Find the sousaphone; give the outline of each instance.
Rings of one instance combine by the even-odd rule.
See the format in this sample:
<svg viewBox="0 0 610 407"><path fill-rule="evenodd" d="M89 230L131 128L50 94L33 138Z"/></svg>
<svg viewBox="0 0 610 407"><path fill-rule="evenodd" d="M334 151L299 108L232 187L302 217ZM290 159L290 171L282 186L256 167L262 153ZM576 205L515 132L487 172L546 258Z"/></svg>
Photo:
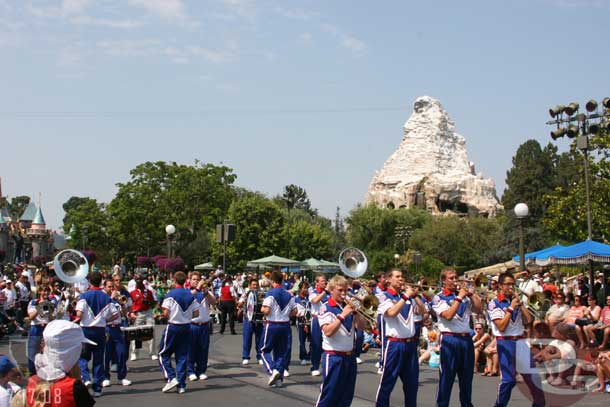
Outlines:
<svg viewBox="0 0 610 407"><path fill-rule="evenodd" d="M67 249L58 253L55 258L53 264L55 273L59 279L68 284L75 284L80 282L86 278L89 271L89 266L87 258L79 251L71 249Z"/></svg>

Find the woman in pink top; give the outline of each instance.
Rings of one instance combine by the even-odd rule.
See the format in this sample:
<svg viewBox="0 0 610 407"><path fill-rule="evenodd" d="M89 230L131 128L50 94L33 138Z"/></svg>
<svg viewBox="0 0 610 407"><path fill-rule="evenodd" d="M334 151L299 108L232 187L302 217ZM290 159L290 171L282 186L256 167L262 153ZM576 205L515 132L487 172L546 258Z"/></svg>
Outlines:
<svg viewBox="0 0 610 407"><path fill-rule="evenodd" d="M582 303L582 297L575 295L573 304L568 311L568 315L565 321L571 328L575 329L579 342L579 346L581 349L585 349L585 344L584 333L582 327L576 324L576 319L584 318L586 307Z"/></svg>

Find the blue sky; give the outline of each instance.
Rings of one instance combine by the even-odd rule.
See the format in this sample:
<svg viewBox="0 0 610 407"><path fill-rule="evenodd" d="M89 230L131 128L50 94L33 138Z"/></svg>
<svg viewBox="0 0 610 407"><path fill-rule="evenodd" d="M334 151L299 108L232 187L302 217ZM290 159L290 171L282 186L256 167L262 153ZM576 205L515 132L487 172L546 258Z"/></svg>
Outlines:
<svg viewBox="0 0 610 407"><path fill-rule="evenodd" d="M61 206L71 195L89 196L108 203L114 195L116 183L128 180L129 170L146 160L223 163L235 169L238 185L274 195L292 182L305 188L321 213L332 218L337 205L345 214L363 199L372 177L402 140L402 126L411 113L413 99L424 94L439 99L456 123L457 131L466 137L469 157L480 171L496 180L499 196L516 147L531 137L548 143L547 109L552 105L610 96L608 43L610 38L610 0L448 1L267 1L229 0L92 0L0 1L0 137L2 149L0 173L4 195L42 195L42 205L48 224L59 227L63 213Z"/></svg>

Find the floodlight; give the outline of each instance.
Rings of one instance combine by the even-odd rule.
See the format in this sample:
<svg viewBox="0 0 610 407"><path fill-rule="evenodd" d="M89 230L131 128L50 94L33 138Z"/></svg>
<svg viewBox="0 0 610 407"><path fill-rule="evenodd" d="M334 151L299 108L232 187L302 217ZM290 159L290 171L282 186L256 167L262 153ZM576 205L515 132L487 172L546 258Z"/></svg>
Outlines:
<svg viewBox="0 0 610 407"><path fill-rule="evenodd" d="M587 102L585 107L588 112L592 112L596 110L598 106L598 102L592 99Z"/></svg>
<svg viewBox="0 0 610 407"><path fill-rule="evenodd" d="M588 129L587 129L589 134L594 135L600 132L600 125L597 123L591 123L590 125L589 123Z"/></svg>
<svg viewBox="0 0 610 407"><path fill-rule="evenodd" d="M574 125L570 125L569 127L568 125L567 131L566 133L569 138L574 138L578 136L579 131L578 126Z"/></svg>
<svg viewBox="0 0 610 407"><path fill-rule="evenodd" d="M549 109L549 113L552 118L554 118L564 112L565 107L561 105L558 105L554 107Z"/></svg>
<svg viewBox="0 0 610 407"><path fill-rule="evenodd" d="M557 140L557 139L562 137L565 136L566 132L566 129L564 128L558 128L555 130L551 131L551 136L553 140Z"/></svg>
<svg viewBox="0 0 610 407"><path fill-rule="evenodd" d="M608 97L607 97L603 99L602 104L606 109L610 109L610 98Z"/></svg>
<svg viewBox="0 0 610 407"><path fill-rule="evenodd" d="M568 105L568 106L565 107L565 112L568 116L572 116L579 108L579 104L575 102L573 102Z"/></svg>

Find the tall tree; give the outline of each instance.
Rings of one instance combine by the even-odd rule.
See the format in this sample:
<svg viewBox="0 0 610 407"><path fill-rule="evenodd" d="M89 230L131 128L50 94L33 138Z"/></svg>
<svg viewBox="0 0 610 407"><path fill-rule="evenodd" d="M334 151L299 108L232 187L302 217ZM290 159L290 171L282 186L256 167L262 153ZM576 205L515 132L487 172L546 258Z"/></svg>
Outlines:
<svg viewBox="0 0 610 407"><path fill-rule="evenodd" d="M68 209L65 215L63 228L66 233L74 227L74 231L70 236L70 246L74 248L83 249L93 249L101 255L110 248L107 232L108 222L108 218L105 209L105 205L92 198L84 197L75 199L72 197L62 206Z"/></svg>
<svg viewBox="0 0 610 407"><path fill-rule="evenodd" d="M312 209L310 200L305 189L293 184L285 186L284 191L280 199L284 207L288 209L300 209L304 210L312 216L316 216L317 212L316 210Z"/></svg>
<svg viewBox="0 0 610 407"><path fill-rule="evenodd" d="M16 196L11 199L9 206L9 210L13 220L17 220L22 215L30 201L30 196Z"/></svg>
<svg viewBox="0 0 610 407"><path fill-rule="evenodd" d="M67 214L72 210L76 209L80 206L87 203L91 198L86 197L82 197L72 196L62 206L65 214L63 220L64 227L69 226L67 219ZM63 229L67 232L70 229Z"/></svg>

